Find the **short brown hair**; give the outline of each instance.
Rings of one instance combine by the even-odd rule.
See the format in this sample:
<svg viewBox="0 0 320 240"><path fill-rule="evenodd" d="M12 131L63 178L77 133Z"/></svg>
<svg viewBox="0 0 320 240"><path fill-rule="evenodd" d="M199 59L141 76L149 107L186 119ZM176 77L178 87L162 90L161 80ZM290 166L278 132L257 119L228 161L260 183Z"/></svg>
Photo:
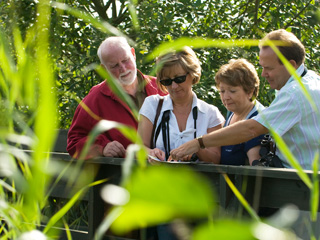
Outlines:
<svg viewBox="0 0 320 240"><path fill-rule="evenodd" d="M286 43L288 43L288 45L284 46L278 46L279 50L282 54L288 61L293 60L300 66L303 62L304 64L305 56L305 50L304 46L301 42L294 34L283 29L279 29L271 32L266 35L262 40L260 46L260 48L266 48L270 47L263 44L265 40L282 41ZM280 63L283 64L280 59L279 60Z"/></svg>
<svg viewBox="0 0 320 240"><path fill-rule="evenodd" d="M258 95L260 81L256 70L253 65L245 59L231 59L228 64L222 65L218 71L215 76L216 86L219 89L220 82L233 86L242 86L245 92L249 93L253 92L252 98L249 100L253 101Z"/></svg>
<svg viewBox="0 0 320 240"><path fill-rule="evenodd" d="M168 67L180 65L193 79L193 84L197 84L200 80L201 74L201 69L200 62L195 53L191 48L186 46L181 51L177 51L171 52L162 56L158 57L156 61L158 66L157 73L157 84L159 88L163 91L166 91L166 89L161 83L160 85L160 80L162 80L163 76Z"/></svg>

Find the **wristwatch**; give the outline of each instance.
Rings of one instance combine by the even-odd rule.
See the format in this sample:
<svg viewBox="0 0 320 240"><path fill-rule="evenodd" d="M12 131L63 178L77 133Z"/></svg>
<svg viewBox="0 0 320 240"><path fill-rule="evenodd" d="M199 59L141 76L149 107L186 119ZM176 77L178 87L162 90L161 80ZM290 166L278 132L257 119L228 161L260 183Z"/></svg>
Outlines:
<svg viewBox="0 0 320 240"><path fill-rule="evenodd" d="M204 145L202 136L198 137L197 138L197 139L199 143L201 149L204 149L205 147L205 145Z"/></svg>

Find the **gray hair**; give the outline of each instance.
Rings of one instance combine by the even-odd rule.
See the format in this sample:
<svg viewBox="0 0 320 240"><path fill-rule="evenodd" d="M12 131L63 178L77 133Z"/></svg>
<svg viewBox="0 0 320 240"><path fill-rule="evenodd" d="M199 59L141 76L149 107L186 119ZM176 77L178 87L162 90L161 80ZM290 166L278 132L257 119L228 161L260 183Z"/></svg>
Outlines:
<svg viewBox="0 0 320 240"><path fill-rule="evenodd" d="M125 37L113 36L105 39L100 45L98 49L97 54L100 60L100 63L103 64L104 64L102 57L102 51L106 52L107 50L108 49L113 46L121 46L124 48L128 48L129 51L131 48L126 38Z"/></svg>

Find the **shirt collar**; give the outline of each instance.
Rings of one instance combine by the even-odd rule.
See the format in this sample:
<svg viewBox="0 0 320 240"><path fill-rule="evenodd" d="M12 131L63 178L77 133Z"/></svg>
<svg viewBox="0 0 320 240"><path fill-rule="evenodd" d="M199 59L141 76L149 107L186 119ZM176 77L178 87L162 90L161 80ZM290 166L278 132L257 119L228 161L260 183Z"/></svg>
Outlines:
<svg viewBox="0 0 320 240"><path fill-rule="evenodd" d="M162 111L163 112L167 110L173 110L173 106L172 99L171 99L169 94L165 96L164 95L165 100L163 104ZM204 111L202 105L198 105L198 100L196 94L193 92L192 91L193 96L192 105L192 109L196 106L197 106L199 111L203 112Z"/></svg>
<svg viewBox="0 0 320 240"><path fill-rule="evenodd" d="M285 87L289 85L289 83L293 82L294 78L292 74L284 86L279 90L275 90L275 96L277 97L280 91ZM304 64L301 64L296 71L297 75L300 76L301 76L304 71L305 67Z"/></svg>
<svg viewBox="0 0 320 240"><path fill-rule="evenodd" d="M301 64L296 71L296 73L299 77L300 76L303 74L305 68L304 64ZM287 82L288 83L293 81L294 80L294 76L292 74Z"/></svg>

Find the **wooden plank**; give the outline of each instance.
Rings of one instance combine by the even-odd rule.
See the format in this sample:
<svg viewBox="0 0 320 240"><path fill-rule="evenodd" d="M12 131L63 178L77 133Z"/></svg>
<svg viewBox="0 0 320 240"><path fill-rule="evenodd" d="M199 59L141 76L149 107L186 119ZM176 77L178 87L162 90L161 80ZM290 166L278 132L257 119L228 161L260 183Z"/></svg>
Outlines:
<svg viewBox="0 0 320 240"><path fill-rule="evenodd" d="M93 239L94 234L102 221L105 215L108 211L111 206L105 203L100 194L101 192L102 185L99 185L92 188L90 192L89 209L89 239ZM99 171L96 177L96 180L100 180L103 179L108 178L107 184L113 184L118 185L120 184L122 167L123 159L119 159L109 158L105 158L103 163L94 163L96 164L100 164Z"/></svg>
<svg viewBox="0 0 320 240"><path fill-rule="evenodd" d="M261 189L260 206L267 207L277 207L279 208L286 204L294 204L300 208L298 209L305 210L310 210L310 189L300 180L282 179L280 180L276 178L263 178L262 180Z"/></svg>
<svg viewBox="0 0 320 240"><path fill-rule="evenodd" d="M53 150L55 152L63 152L67 153L66 146L67 148L67 138L68 130L66 129L59 129L57 134L57 138L55 142L55 144Z"/></svg>

